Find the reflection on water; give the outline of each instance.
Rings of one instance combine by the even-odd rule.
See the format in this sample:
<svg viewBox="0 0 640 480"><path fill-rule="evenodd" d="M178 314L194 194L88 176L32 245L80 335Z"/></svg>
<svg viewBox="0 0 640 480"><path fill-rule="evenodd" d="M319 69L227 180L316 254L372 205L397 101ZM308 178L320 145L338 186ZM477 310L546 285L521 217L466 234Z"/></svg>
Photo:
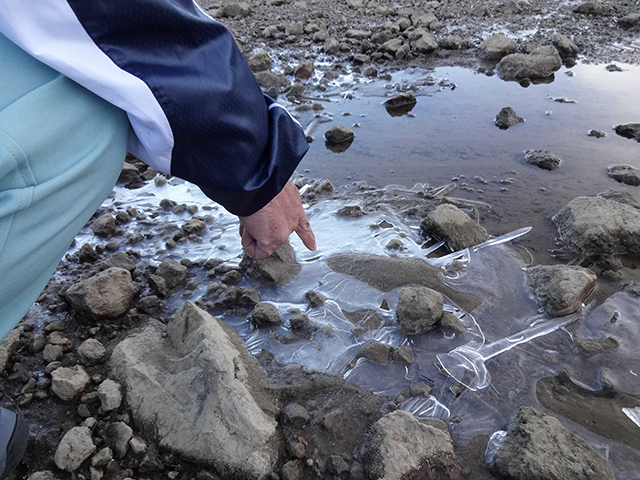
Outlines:
<svg viewBox="0 0 640 480"><path fill-rule="evenodd" d="M340 153L344 152L351 146L353 142L355 137L352 137L347 140L343 142L337 143L333 143L325 140L325 147L329 150L334 153Z"/></svg>
<svg viewBox="0 0 640 480"><path fill-rule="evenodd" d="M551 84L534 84L525 89L516 82L507 82L460 67L443 67L432 71L416 70L394 72L391 80L364 80L348 87L353 93L352 98L328 97L333 101L324 103L326 111L335 114L333 122L320 124L314 134L318 137L333 125L340 124L343 112L349 111L360 123L357 140L338 158L315 142L300 168L309 169L308 176L329 178L336 185L360 179L377 186L396 184L412 187L417 182L438 185L447 184L455 178L458 189L455 196L484 201L492 205L492 209L482 214L482 221L491 233L498 234L521 227L523 216L535 229L524 242L538 259L547 260L548 250L554 248L555 229L550 218L569 201L578 195L593 195L612 189L626 190L635 188L619 184L607 176L607 167L613 163L630 164L640 168L640 145L613 134L601 139L587 136L590 129L611 132L614 125L640 121L640 67L624 66L624 72L610 72L602 65L579 65L570 70L562 67ZM417 84L417 103L409 116L392 117L386 114L383 102L397 92L396 85L402 90ZM526 163L522 151L530 149L549 150L563 160L562 166L551 173ZM510 106L527 121L504 131L494 126L494 117L504 106ZM559 96L578 101L574 104L554 102ZM445 77L457 89L439 85ZM303 113L301 120L304 125L311 121Z"/></svg>

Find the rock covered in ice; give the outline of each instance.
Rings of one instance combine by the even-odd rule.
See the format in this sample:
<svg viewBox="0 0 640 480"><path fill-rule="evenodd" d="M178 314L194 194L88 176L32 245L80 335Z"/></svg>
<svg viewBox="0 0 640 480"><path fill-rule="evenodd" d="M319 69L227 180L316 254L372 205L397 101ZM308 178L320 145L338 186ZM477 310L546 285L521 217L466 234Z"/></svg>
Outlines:
<svg viewBox="0 0 640 480"><path fill-rule="evenodd" d="M163 337L164 325L153 323L142 331L125 339L114 349L110 363L114 374L123 384L136 423L144 427L160 442L160 446L197 461L215 466L216 470L225 475L233 473L247 478L263 478L271 472L277 459L277 441L274 400L264 386L264 371L232 330L190 302L186 302L179 308L166 329L167 338Z"/></svg>
<svg viewBox="0 0 640 480"><path fill-rule="evenodd" d="M544 480L561 479L584 480L615 480L612 470L605 459L597 453L582 439L568 430L554 417L545 415L531 407L522 407L516 415L503 442L496 452L491 470L502 477L517 480Z"/></svg>
<svg viewBox="0 0 640 480"><path fill-rule="evenodd" d="M425 287L403 287L400 291L396 314L400 332L407 336L416 336L432 329L443 315L443 298L440 293Z"/></svg>
<svg viewBox="0 0 640 480"><path fill-rule="evenodd" d="M400 409L384 416L373 425L371 433L365 446L364 464L368 477L372 480L402 480L410 478L455 478L456 468L452 440L445 423L438 421L428 422L417 419L412 413Z"/></svg>
<svg viewBox="0 0 640 480"><path fill-rule="evenodd" d="M432 235L446 242L454 251L480 244L489 239L489 236L485 229L476 223L471 217L455 206L450 204L441 204L424 219L421 225L423 232Z"/></svg>
<svg viewBox="0 0 640 480"><path fill-rule="evenodd" d="M597 277L595 273L590 270L577 266L555 265L541 265L527 268L527 283L533 292L538 303L552 316L563 316L575 312L594 289Z"/></svg>

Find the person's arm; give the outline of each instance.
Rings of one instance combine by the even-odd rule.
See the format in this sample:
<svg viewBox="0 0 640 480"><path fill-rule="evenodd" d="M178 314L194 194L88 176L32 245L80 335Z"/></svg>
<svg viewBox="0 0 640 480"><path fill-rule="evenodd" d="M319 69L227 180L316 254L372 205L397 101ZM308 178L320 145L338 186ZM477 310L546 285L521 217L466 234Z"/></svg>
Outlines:
<svg viewBox="0 0 640 480"><path fill-rule="evenodd" d="M128 150L153 167L197 184L208 196L244 219L261 210L281 192L308 148L302 128L285 109L263 94L231 35L223 25L212 19L192 0L1 0L0 5L0 32L36 58L127 112L133 129ZM273 246L273 233L249 223L257 236L268 236L268 243Z"/></svg>

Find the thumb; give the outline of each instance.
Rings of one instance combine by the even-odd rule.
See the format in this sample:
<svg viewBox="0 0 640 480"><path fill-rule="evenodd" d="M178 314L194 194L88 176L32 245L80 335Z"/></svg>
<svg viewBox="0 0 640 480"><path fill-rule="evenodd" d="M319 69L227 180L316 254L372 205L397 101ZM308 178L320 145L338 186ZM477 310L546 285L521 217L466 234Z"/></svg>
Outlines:
<svg viewBox="0 0 640 480"><path fill-rule="evenodd" d="M311 227L306 215L301 220L298 225L297 229L295 231L306 247L310 250L315 251L317 247L316 244L315 236L311 228Z"/></svg>

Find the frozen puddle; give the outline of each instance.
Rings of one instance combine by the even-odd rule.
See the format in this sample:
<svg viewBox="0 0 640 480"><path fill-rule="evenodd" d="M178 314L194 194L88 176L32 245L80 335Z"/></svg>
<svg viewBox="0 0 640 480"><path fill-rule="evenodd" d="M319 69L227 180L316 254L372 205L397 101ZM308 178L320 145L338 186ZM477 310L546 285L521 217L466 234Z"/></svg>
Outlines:
<svg viewBox="0 0 640 480"><path fill-rule="evenodd" d="M245 318L222 313L218 317L234 328L254 355L265 349L281 364L294 363L321 372L340 376L363 388L395 398L403 388L422 380L432 388L432 397L414 397L399 406L418 415L451 420L452 435L462 445L478 434L489 435L503 428L521 405L541 406L536 397L536 383L539 378L555 376L562 368L569 371L573 379L594 390L601 389L603 376L618 389L630 394L640 393L639 368L634 350L640 342L640 324L636 319L640 306L637 298L621 291L596 308L585 307L581 314L555 319L543 314L531 296L525 280L526 254L509 244L529 231L524 229L491 240L481 247L427 260L442 269L441 280L447 287L481 298L482 304L469 313L445 297L445 309L457 315L469 331L460 337L436 330L408 339L399 332L394 318L399 288L384 292L329 268L328 259L337 254L360 253L425 259L432 249L424 249L418 221L401 218L391 207L381 205L375 213L356 218L338 218L334 211L355 201L323 201L306 209L318 243L318 251L309 253L295 235L290 238L302 270L289 285L267 289L245 279L241 285L257 287L262 300L276 305L285 322L273 332L254 328ZM151 182L136 191L117 187L115 196L102 206L128 209L134 206L148 218L132 220L126 230L152 232L133 247L153 264L167 257L192 259L218 258L235 267L242 257L236 218L209 201L196 187L173 178L165 186L157 187ZM170 222L182 225L191 215L168 213L154 220L150 218L163 198L200 207L198 215L213 215L201 243L189 242L159 253L165 247L161 227ZM635 450L616 444L567 421L568 426L607 454L617 472L628 472L628 465L640 465L640 454ZM410 367L396 362L381 365L357 356L360 346L371 339L394 346L410 345L415 361ZM620 348L589 358L578 355L571 335L599 338L609 333L619 338ZM298 310L308 315L317 330L311 340L285 344L278 340L289 333L291 312ZM354 325L344 314L363 309L375 311L382 321L381 327L356 338L352 332ZM324 306L311 309L304 295L312 289L328 298ZM398 252L386 249L388 241L400 239L406 248ZM188 299L196 300L206 292L208 284L203 281ZM89 228L78 236L76 246L94 238ZM630 422L638 423L638 409L625 411ZM188 298L178 297L169 301L177 306ZM614 312L618 312L617 323L609 322ZM371 228L384 221L385 228ZM456 259L456 268L447 268ZM442 371L447 370L457 381Z"/></svg>

